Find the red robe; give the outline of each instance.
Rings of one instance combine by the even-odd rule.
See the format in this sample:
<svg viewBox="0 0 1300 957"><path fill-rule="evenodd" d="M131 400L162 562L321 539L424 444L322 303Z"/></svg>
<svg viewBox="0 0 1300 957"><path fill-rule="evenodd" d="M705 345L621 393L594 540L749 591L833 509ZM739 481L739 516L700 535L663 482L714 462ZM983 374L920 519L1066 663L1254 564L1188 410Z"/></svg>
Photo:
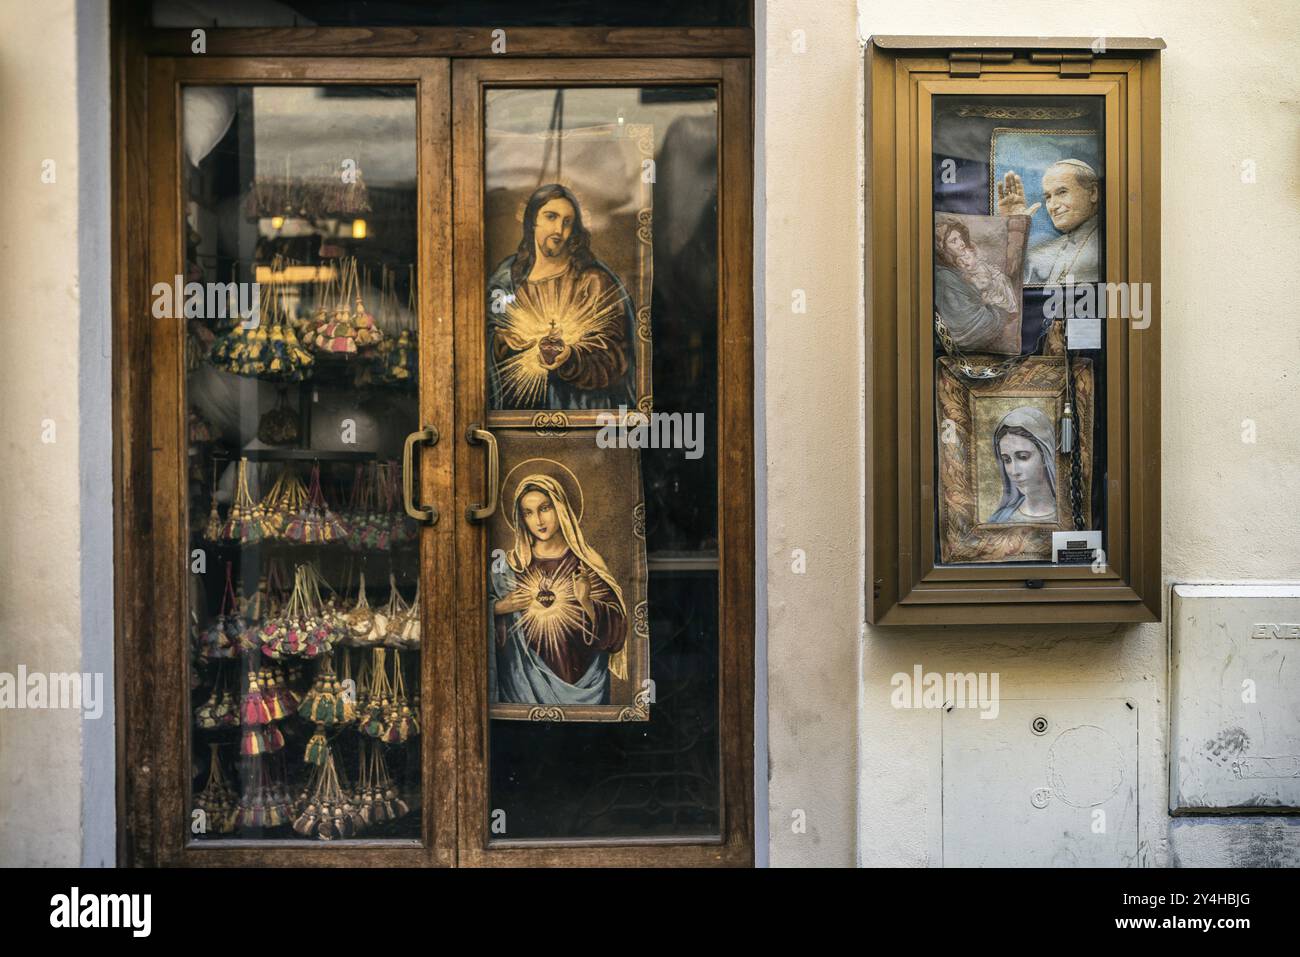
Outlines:
<svg viewBox="0 0 1300 957"><path fill-rule="evenodd" d="M527 569L520 576L521 582L534 592L534 602L523 613L522 627L529 644L556 675L569 684L576 683L588 670L599 652L617 653L626 642L627 620L613 591L605 581L593 573L588 574L590 584L589 601L593 608L594 617L587 614L573 595L572 582L581 562L568 550L559 558L542 558L535 555ZM498 645L506 642L511 615L497 615L495 622ZM568 607L556 607L559 602Z"/></svg>

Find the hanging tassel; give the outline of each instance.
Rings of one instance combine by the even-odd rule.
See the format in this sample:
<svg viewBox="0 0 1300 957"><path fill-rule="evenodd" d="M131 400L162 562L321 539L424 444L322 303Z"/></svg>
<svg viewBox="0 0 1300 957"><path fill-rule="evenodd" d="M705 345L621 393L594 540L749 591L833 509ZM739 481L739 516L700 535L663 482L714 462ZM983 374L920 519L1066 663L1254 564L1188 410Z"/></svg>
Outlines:
<svg viewBox="0 0 1300 957"><path fill-rule="evenodd" d="M255 672L249 671L249 689L244 699L241 714L243 724L247 726L265 725L271 721L271 715L270 710L264 698Z"/></svg>
<svg viewBox="0 0 1300 957"><path fill-rule="evenodd" d="M304 758L306 763L317 765L324 764L328 747L324 725L318 724L314 733L308 742Z"/></svg>
<svg viewBox="0 0 1300 957"><path fill-rule="evenodd" d="M377 816L385 820L393 820L409 813L409 806L400 796L398 790L389 775L383 755L383 749L376 746L372 748L373 767L371 780L375 793L375 805Z"/></svg>
<svg viewBox="0 0 1300 957"><path fill-rule="evenodd" d="M213 691L205 703L197 708L194 713L196 727L202 730L214 730L220 726L220 722L216 713L220 700L218 688L214 686Z"/></svg>
<svg viewBox="0 0 1300 957"><path fill-rule="evenodd" d="M205 540L211 542L220 541L222 525L214 490L210 511L204 533Z"/></svg>
<svg viewBox="0 0 1300 957"><path fill-rule="evenodd" d="M238 727L240 723L239 709L230 690L224 690L217 713L219 725L224 728Z"/></svg>
<svg viewBox="0 0 1300 957"><path fill-rule="evenodd" d="M194 795L194 807L206 814L208 831L217 834L230 833L235 828L235 816L238 806L238 799L224 776L219 758L219 745L213 743L210 747L210 765L208 779L203 790Z"/></svg>
<svg viewBox="0 0 1300 957"><path fill-rule="evenodd" d="M389 716L389 729L384 739L390 743L403 743L419 733L419 725L414 711L408 702L405 685L400 652L394 652L394 678L393 685L394 707Z"/></svg>
<svg viewBox="0 0 1300 957"><path fill-rule="evenodd" d="M1060 427L1061 432L1060 451L1067 454L1072 453L1074 432L1073 411L1070 403L1066 401L1062 413Z"/></svg>
<svg viewBox="0 0 1300 957"><path fill-rule="evenodd" d="M301 814L295 820L293 824L294 831L305 837L314 836L319 820L318 810L315 804L309 803Z"/></svg>
<svg viewBox="0 0 1300 957"><path fill-rule="evenodd" d="M273 725L269 725L264 734L264 744L266 753L271 753L279 750L284 747L285 741L283 734L277 726Z"/></svg>
<svg viewBox="0 0 1300 957"><path fill-rule="evenodd" d="M259 673L259 679L263 694L263 699L266 705L269 720L274 721L282 720L288 713L284 707L283 702L275 686L275 681L270 669L262 669Z"/></svg>

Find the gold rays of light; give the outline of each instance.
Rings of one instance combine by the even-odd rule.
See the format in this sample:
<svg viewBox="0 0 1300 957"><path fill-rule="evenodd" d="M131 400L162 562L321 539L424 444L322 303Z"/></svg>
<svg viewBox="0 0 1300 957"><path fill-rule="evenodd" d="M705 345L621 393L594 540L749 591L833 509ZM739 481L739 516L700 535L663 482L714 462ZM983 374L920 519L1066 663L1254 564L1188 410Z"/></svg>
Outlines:
<svg viewBox="0 0 1300 957"><path fill-rule="evenodd" d="M542 363L540 345L542 339L559 339L564 344L574 348L584 341L617 332L617 324L623 320L622 289L616 284L610 284L598 295L583 299L580 294L590 285L572 281L567 274L556 282L522 283L517 287L512 301L506 307L502 329L498 331L514 353L499 364L504 397L509 405L522 408L540 407L545 399L548 370ZM588 340L586 347L596 345Z"/></svg>
<svg viewBox="0 0 1300 957"><path fill-rule="evenodd" d="M520 621L527 644L545 656L558 657L565 643L567 631L585 626L582 610L573 593L571 575L544 574L534 568L529 568L520 578L519 587L527 589L534 601L521 613Z"/></svg>

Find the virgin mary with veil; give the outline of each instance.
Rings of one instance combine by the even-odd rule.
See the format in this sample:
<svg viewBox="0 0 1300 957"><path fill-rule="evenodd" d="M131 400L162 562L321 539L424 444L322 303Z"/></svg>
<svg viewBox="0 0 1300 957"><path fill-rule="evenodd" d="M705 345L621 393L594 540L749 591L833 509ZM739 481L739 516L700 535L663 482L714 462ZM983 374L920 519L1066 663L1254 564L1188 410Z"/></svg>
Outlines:
<svg viewBox="0 0 1300 957"><path fill-rule="evenodd" d="M1058 521L1057 502L1056 437L1053 423L1044 412L1031 406L1024 406L1012 410L1005 415L994 430L992 444L1001 479L1002 496L989 521L995 523L1021 523L1054 524Z"/></svg>
<svg viewBox="0 0 1300 957"><path fill-rule="evenodd" d="M517 485L506 517L514 532L514 544L503 562L494 562L489 577L492 630L489 679L493 702L539 705L602 705L610 703L610 674L626 679L628 617L622 590L600 555L586 542L566 489L554 476L539 473L525 476Z"/></svg>

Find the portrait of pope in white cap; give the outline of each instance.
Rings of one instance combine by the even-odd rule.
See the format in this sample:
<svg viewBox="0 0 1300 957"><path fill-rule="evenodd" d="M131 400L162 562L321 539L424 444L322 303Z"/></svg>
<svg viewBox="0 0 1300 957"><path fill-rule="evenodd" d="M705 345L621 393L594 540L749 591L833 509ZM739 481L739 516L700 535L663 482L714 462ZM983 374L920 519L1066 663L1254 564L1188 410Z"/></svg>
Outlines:
<svg viewBox="0 0 1300 957"><path fill-rule="evenodd" d="M1028 207L1022 178L1014 171L1008 171L997 185L998 214L1005 216L1020 214L1031 216L1044 205L1058 236L1030 243L1025 260L1023 280L1026 285L1062 284L1071 281L1079 283L1099 281L1100 239L1098 232L1099 223L1100 185L1098 173L1087 163L1078 159L1061 159L1047 167L1042 176L1041 200Z"/></svg>

